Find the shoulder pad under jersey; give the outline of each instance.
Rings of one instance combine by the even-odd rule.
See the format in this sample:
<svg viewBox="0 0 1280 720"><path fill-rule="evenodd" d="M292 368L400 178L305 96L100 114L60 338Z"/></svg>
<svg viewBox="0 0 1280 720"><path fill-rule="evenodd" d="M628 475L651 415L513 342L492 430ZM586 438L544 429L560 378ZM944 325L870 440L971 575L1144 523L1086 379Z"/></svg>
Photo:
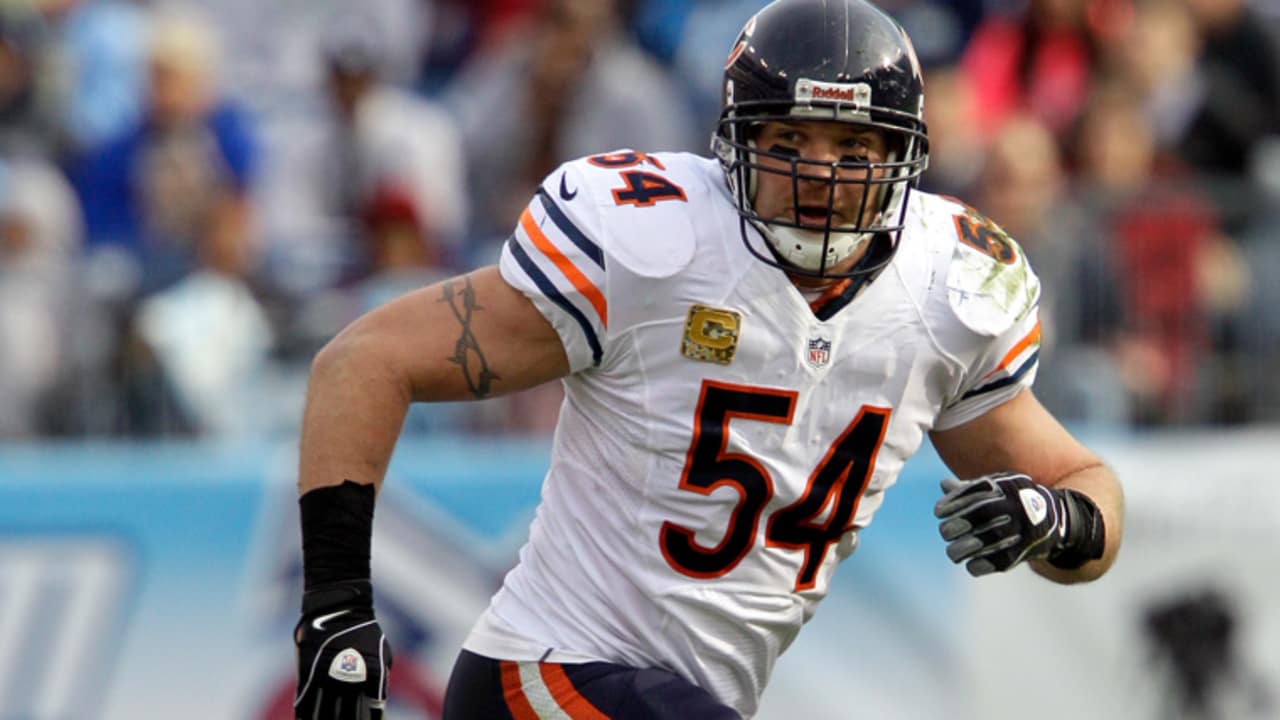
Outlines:
<svg viewBox="0 0 1280 720"><path fill-rule="evenodd" d="M1039 301L1040 283L1020 246L996 224L967 206L956 204L952 219L955 235L954 252L948 267L946 284L949 304L956 315L969 329L984 335L997 335L1034 309Z"/></svg>
<svg viewBox="0 0 1280 720"><path fill-rule="evenodd" d="M631 273L648 278L669 277L685 267L694 256L696 237L691 215L696 204L707 202L710 198L699 163L691 162L696 156L668 153L657 155L628 150L622 150L571 161L549 179L547 187L553 198L566 212L576 215L574 197L578 191L583 195L576 203L590 203L595 211L591 220L593 234L604 246L609 256Z"/></svg>

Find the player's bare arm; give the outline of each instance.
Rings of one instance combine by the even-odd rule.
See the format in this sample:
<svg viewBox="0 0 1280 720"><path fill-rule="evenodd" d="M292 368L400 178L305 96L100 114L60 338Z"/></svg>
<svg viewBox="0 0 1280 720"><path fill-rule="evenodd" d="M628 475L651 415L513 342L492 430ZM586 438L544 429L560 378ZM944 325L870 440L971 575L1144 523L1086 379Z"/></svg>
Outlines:
<svg viewBox="0 0 1280 720"><path fill-rule="evenodd" d="M1101 557L1089 560L1075 569L1064 570L1041 559L1032 560L1030 564L1036 572L1056 582L1071 583L1093 580L1105 573L1114 562L1123 535L1123 499L1121 487L1114 473L1096 455L1077 440L1039 403L1030 390L1024 390L1012 399L969 422L951 429L931 433L931 439L942 460L958 478L975 478L994 473L1009 471L1025 474L1036 483L1058 489L1071 489L1086 496L1099 510L1104 530Z"/></svg>
<svg viewBox="0 0 1280 720"><path fill-rule="evenodd" d="M568 364L556 332L525 296L506 283L493 265L414 291L366 314L345 329L324 347L313 362L301 437L300 491L348 480L380 485L410 402L481 399L528 388L567 374Z"/></svg>

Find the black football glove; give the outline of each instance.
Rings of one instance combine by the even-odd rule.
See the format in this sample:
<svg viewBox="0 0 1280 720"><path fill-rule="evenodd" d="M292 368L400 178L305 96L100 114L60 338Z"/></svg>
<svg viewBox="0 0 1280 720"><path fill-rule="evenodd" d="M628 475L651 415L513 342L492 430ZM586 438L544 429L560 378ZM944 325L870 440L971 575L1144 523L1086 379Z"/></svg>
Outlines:
<svg viewBox="0 0 1280 720"><path fill-rule="evenodd" d="M392 654L384 634L374 616L371 587L367 581L351 581L311 590L304 594L302 617L295 629L298 676L294 710L296 720L381 720L386 706L388 674L392 663Z"/></svg>
<svg viewBox="0 0 1280 720"><path fill-rule="evenodd" d="M1103 537L1101 517L1095 505L1085 496L1074 491L1052 488L1038 484L1022 473L1003 472L968 480L947 479L942 482L944 497L935 504L934 513L940 520L939 530L947 545L947 556L955 563L965 563L967 571L975 577L1006 570L1024 561L1044 558L1059 568L1073 569L1102 555Z"/></svg>

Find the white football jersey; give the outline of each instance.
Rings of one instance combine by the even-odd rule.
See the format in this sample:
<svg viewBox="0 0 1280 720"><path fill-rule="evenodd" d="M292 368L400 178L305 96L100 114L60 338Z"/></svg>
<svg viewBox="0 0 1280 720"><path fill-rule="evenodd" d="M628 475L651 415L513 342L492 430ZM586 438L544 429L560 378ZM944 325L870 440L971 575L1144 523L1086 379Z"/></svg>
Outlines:
<svg viewBox="0 0 1280 720"><path fill-rule="evenodd" d="M500 260L502 276L528 296L561 336L571 367L539 508L520 558L464 646L476 653L511 660L605 661L674 671L751 717L778 655L786 649L827 591L834 568L852 552L889 486L929 430L950 428L976 417L1031 385L1037 364L1039 284L1017 245L992 224L957 202L920 192L912 193L901 243L889 266L861 290L808 302L783 271L754 258L742 241L738 217L717 162L693 155L620 152L569 162L550 175L523 215ZM759 251L768 252L756 231L748 230Z"/></svg>

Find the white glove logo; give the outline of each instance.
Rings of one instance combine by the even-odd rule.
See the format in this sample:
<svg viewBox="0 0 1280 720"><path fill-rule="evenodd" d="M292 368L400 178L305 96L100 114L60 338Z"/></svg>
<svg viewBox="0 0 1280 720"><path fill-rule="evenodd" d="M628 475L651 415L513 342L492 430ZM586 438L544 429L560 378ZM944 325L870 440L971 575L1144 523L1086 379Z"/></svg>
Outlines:
<svg viewBox="0 0 1280 720"><path fill-rule="evenodd" d="M362 655L353 648L347 648L337 654L330 665L329 672L330 677L346 682L357 683L364 682L367 677L367 668Z"/></svg>
<svg viewBox="0 0 1280 720"><path fill-rule="evenodd" d="M1019 491L1019 497L1028 518L1032 524L1037 525L1041 523L1045 518L1047 514L1047 506L1042 494L1035 489L1029 488L1024 488Z"/></svg>

